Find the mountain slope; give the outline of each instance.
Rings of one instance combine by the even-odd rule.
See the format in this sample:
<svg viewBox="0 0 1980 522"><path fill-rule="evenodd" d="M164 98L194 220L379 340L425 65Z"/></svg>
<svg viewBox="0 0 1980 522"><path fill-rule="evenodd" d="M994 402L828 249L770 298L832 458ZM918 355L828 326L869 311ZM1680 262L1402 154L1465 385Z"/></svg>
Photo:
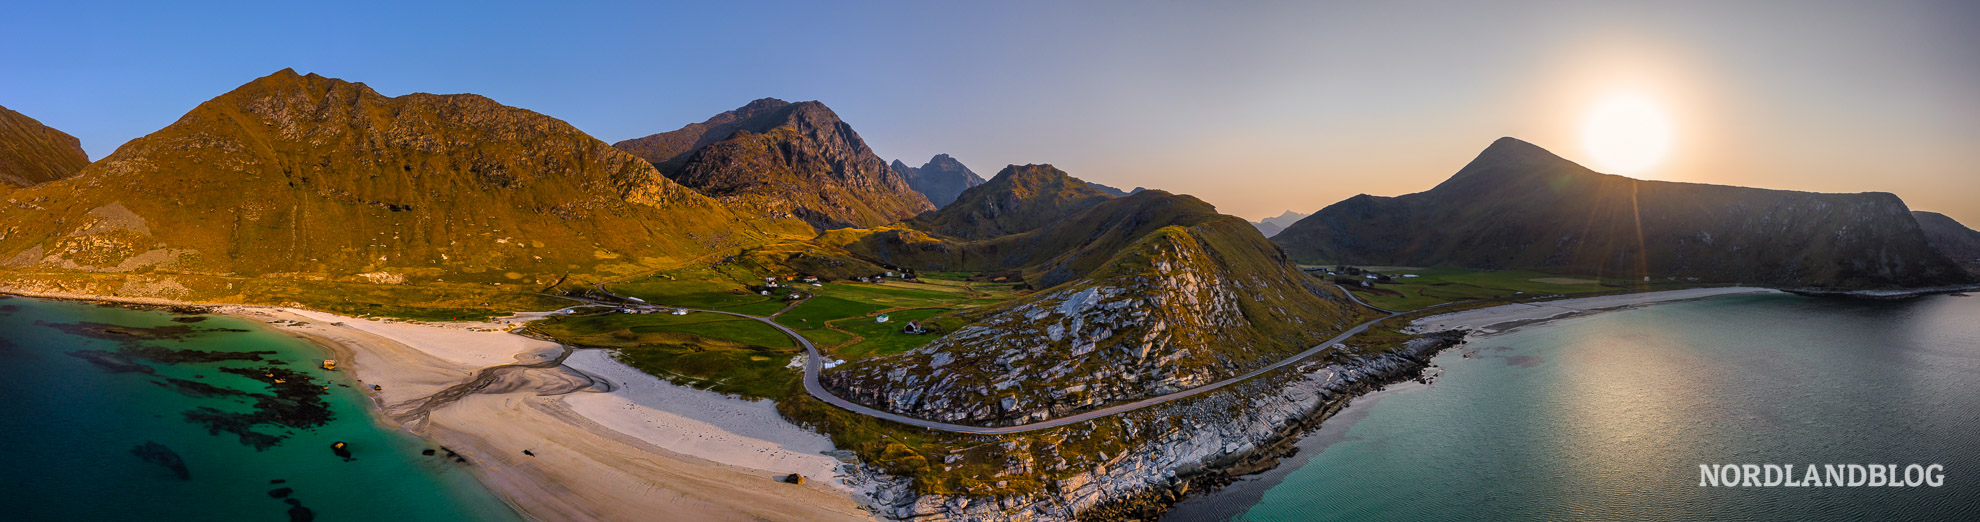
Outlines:
<svg viewBox="0 0 1980 522"><path fill-rule="evenodd" d="M1112 198L1097 186L1072 177L1050 165L1011 165L1002 170L988 182L965 191L951 204L935 213L916 217L910 225L928 232L961 239L984 239L1023 232L1043 227Z"/></svg>
<svg viewBox="0 0 1980 522"><path fill-rule="evenodd" d="M1092 182L1087 182L1104 193L1116 197L1123 197L1144 191L1144 190L1150 190L1143 187L1136 187L1130 190L1122 190L1114 187Z"/></svg>
<svg viewBox="0 0 1980 522"><path fill-rule="evenodd" d="M0 184L24 187L68 177L79 171L90 162L76 138L47 126L32 118L0 106Z"/></svg>
<svg viewBox="0 0 1980 522"><path fill-rule="evenodd" d="M847 398L917 417L984 425L1007 424L1056 417L1104 405L1202 385L1276 361L1365 319L1365 312L1322 282L1299 271L1283 253L1240 218L1218 214L1213 207L1193 197L1152 190L1114 199L1048 165L1011 168L932 217L986 215L993 219L967 240L915 228L948 221L919 219L888 229L834 231L819 238L870 258L922 270L1018 271L1041 292L963 314L967 325L920 348L897 355L860 360L825 375L825 382ZM1064 214L1054 202L1081 202L1085 208ZM991 230L1023 229L1006 235L992 235Z"/></svg>
<svg viewBox="0 0 1980 522"><path fill-rule="evenodd" d="M1967 282L1969 276L1931 248L1903 202L1889 193L1825 194L1641 180L1597 173L1514 138L1501 138L1451 178L1426 192L1393 197L1356 196L1327 207L1273 237L1300 261L1412 266L1456 266L1483 269L1531 268L1567 273L1629 277L1680 277L1804 288L1865 289L1932 286Z"/></svg>
<svg viewBox="0 0 1980 522"><path fill-rule="evenodd" d="M1929 243L1938 251L1975 274L1980 274L1980 232L1967 227L1948 216L1934 212L1922 211L1913 211L1912 214L1919 224Z"/></svg>
<svg viewBox="0 0 1980 522"><path fill-rule="evenodd" d="M911 188L927 197L938 209L954 202L963 191L987 182L958 161L946 154L938 154L918 168L910 167L897 159L889 166L896 172L900 174Z"/></svg>
<svg viewBox="0 0 1980 522"><path fill-rule="evenodd" d="M641 159L617 150L559 120L470 94L383 96L361 84L282 70L203 103L169 126L131 142L71 178L13 192L15 204L0 209L0 265L19 269L295 277L392 283L429 281L540 284L569 276L600 278L626 274L807 232L802 223L747 220L697 192L669 181Z"/></svg>
<svg viewBox="0 0 1980 522"><path fill-rule="evenodd" d="M814 101L792 103L766 98L675 131L620 142L614 146L643 158L672 179L726 203L739 212L767 218L798 218L821 230L849 227L885 225L935 208L926 197L910 188L904 179L877 156L853 130L826 106Z"/></svg>

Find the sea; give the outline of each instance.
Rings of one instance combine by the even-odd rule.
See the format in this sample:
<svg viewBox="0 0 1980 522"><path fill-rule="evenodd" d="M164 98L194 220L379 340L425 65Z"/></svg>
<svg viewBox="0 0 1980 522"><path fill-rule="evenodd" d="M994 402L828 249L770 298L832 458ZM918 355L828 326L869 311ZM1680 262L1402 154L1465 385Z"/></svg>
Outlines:
<svg viewBox="0 0 1980 522"><path fill-rule="evenodd" d="M0 296L0 520L326 521L521 520L519 516L468 474L474 462L447 455L447 450L379 422L347 373L321 369L327 350L246 320L189 311L138 310L106 305Z"/></svg>
<svg viewBox="0 0 1980 522"><path fill-rule="evenodd" d="M1362 397L1300 442L1298 452L1275 469L1180 504L1164 520L1304 521L1309 520L1980 520L1980 297L1947 295L1888 301L1757 294L1658 304L1534 324L1470 341L1435 357L1432 383L1403 385ZM1797 480L1807 465L1942 465L1940 487L1702 487L1701 464L1794 465Z"/></svg>

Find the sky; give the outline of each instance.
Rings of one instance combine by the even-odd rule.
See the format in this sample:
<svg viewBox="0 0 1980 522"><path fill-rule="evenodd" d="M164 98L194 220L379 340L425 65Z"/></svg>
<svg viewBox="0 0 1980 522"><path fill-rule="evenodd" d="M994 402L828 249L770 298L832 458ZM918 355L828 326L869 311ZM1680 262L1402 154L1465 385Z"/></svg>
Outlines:
<svg viewBox="0 0 1980 522"><path fill-rule="evenodd" d="M170 123L201 102L284 67L365 83L384 94L470 92L559 118L609 143L670 130L763 97L823 101L884 157L918 165L937 153L951 154L987 178L1007 164L1050 163L1084 179L1124 188L1143 186L1198 196L1227 213L1258 220L1287 210L1310 212L1355 194L1396 195L1425 190L1452 174L1499 136L1515 136L1602 171L1605 158L1591 141L1635 146L1636 135L1589 130L1591 113L1619 98L1634 100L1669 130L1654 138L1668 144L1628 174L1643 178L1827 192L1892 191L1916 209L1943 212L1980 227L1980 29L1980 3L1966 1L1800 2L832 2L597 3L593 2L361 2L107 3L78 1L14 4L0 21L0 103L78 137L93 159Z"/></svg>

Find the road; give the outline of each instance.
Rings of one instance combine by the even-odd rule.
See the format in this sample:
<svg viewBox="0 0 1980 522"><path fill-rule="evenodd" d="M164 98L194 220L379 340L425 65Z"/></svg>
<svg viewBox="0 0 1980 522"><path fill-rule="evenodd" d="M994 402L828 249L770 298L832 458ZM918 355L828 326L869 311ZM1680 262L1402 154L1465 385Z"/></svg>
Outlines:
<svg viewBox="0 0 1980 522"><path fill-rule="evenodd" d="M993 435L1021 433L1060 427L1145 408L1217 390L1291 365L1299 361L1318 354L1363 332L1373 325L1401 314L1396 312L1362 323L1316 346L1270 365L1207 385L1063 417L1013 426L989 427L952 424L905 416L856 403L833 394L820 383L820 375L825 357L807 338L768 317L717 310L678 308L694 312L722 314L755 320L777 329L801 345L807 353L803 380L806 392L821 401L860 414L927 429L960 433ZM1362 302L1343 287L1343 292L1356 302L1373 309L1380 309ZM673 309L678 307L645 305L652 308ZM603 290L602 285L598 289L608 295L624 298ZM599 304L622 306L600 301Z"/></svg>

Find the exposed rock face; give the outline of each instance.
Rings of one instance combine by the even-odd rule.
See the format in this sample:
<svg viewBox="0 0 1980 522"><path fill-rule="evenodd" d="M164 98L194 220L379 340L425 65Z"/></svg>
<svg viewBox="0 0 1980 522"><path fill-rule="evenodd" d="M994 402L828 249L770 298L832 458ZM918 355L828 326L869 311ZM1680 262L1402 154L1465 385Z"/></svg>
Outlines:
<svg viewBox="0 0 1980 522"><path fill-rule="evenodd" d="M1932 247L1973 273L1980 274L1980 232L1969 228L1949 217L1939 213L1923 211L1913 211L1912 213Z"/></svg>
<svg viewBox="0 0 1980 522"><path fill-rule="evenodd" d="M436 279L536 284L571 274L616 274L808 231L801 223L754 220L737 216L719 203L665 178L644 161L584 134L562 121L470 94L382 96L363 84L283 70L201 104L172 125L129 143L69 180L14 191L0 210L0 266L85 271L151 271L227 275L300 274L361 282L406 283Z"/></svg>
<svg viewBox="0 0 1980 522"><path fill-rule="evenodd" d="M46 126L34 119L4 107L0 107L0 183L24 187L73 176L90 162L76 138L60 131Z"/></svg>
<svg viewBox="0 0 1980 522"><path fill-rule="evenodd" d="M1297 221L1311 215L1294 212L1289 210L1276 217L1266 218L1257 222L1253 222L1253 226L1259 230L1261 234L1268 238L1273 237Z"/></svg>
<svg viewBox="0 0 1980 522"><path fill-rule="evenodd" d="M1514 138L1501 138L1450 179L1425 192L1394 197L1354 196L1300 221L1273 238L1300 261L1405 266L1459 266L1483 269L1534 269L1616 277L1686 278L1790 287L1852 290L1936 286L1966 283L1972 278L1931 247L1903 201L1889 193L1825 194L1642 180L1597 173Z"/></svg>
<svg viewBox="0 0 1980 522"><path fill-rule="evenodd" d="M874 153L856 133L825 105L814 101L792 103L766 98L682 129L617 143L617 147L644 158L674 180L720 200L742 213L769 218L797 218L820 230L884 225L934 209L927 198L910 188L904 179Z"/></svg>
<svg viewBox="0 0 1980 522"><path fill-rule="evenodd" d="M1335 363L1315 362L1190 400L1174 402L1125 415L1125 437L1136 440L1131 451L1117 455L1102 465L1053 482L1048 492L1004 498L930 495L917 495L905 487L881 488L875 496L885 515L899 519L971 521L1031 520L1040 521L1153 519L1201 480L1224 478L1225 466L1244 467L1279 455L1284 445L1347 405L1350 399L1396 382L1419 378L1433 356L1460 340L1453 332L1414 339L1394 352L1350 357Z"/></svg>
<svg viewBox="0 0 1980 522"><path fill-rule="evenodd" d="M951 157L947 154L938 154L918 168L911 167L896 159L890 166L893 170L901 175L912 189L926 196L936 207L941 208L955 201L960 194L969 188L984 184L985 180Z"/></svg>
<svg viewBox="0 0 1980 522"><path fill-rule="evenodd" d="M1079 258L1049 258L1029 267L1046 291L972 313L970 325L904 354L860 360L824 374L825 383L849 399L912 416L965 424L1004 425L1059 417L1111 403L1177 391L1242 373L1302 350L1360 321L1361 311L1317 280L1302 274L1273 246L1241 219L1220 215L1191 198L1152 191L1125 198L1112 199L1054 227L957 247L965 252L1003 246L1069 243L1063 254L1087 253Z"/></svg>

